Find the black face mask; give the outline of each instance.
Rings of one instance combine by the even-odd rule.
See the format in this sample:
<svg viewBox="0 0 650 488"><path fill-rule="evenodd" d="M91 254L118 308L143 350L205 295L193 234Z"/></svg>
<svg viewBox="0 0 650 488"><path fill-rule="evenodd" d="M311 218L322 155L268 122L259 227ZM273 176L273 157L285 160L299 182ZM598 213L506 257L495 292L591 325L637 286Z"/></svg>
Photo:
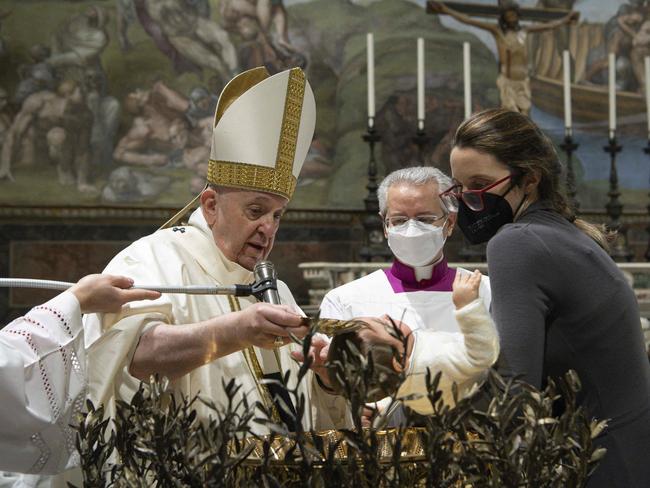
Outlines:
<svg viewBox="0 0 650 488"><path fill-rule="evenodd" d="M513 212L511 207L507 200L501 195L489 193L484 193L483 196L484 209L480 211L471 210L461 198L459 202L458 219L458 225L468 241L472 244L477 244L485 242L492 238L503 225L513 222Z"/></svg>

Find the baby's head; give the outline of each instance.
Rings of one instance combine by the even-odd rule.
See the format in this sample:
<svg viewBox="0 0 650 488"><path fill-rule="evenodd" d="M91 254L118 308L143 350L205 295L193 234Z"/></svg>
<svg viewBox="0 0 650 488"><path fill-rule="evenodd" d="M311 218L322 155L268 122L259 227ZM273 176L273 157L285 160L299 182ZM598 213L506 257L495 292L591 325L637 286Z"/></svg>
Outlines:
<svg viewBox="0 0 650 488"><path fill-rule="evenodd" d="M363 358L372 358L373 367L368 380L366 401L373 402L394 394L400 386L401 374L405 367L405 361L411 330L407 325L400 322L395 322L385 316L380 319L374 318L357 319L365 323L361 328L351 331L338 334L333 337L328 353L329 377L331 387L339 394L345 394L344 379L350 370L357 371L367 367L358 355L361 354Z"/></svg>

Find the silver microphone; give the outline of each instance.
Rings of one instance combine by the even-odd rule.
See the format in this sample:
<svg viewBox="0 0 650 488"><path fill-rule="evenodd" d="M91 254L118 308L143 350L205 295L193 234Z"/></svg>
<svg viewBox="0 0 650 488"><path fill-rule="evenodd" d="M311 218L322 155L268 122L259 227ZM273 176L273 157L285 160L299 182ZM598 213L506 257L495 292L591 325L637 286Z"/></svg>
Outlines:
<svg viewBox="0 0 650 488"><path fill-rule="evenodd" d="M277 276L272 262L268 261L261 261L256 264L254 268L254 277L257 284L264 283L268 285L261 293L262 301L273 304L280 305L281 303L280 297L277 288Z"/></svg>

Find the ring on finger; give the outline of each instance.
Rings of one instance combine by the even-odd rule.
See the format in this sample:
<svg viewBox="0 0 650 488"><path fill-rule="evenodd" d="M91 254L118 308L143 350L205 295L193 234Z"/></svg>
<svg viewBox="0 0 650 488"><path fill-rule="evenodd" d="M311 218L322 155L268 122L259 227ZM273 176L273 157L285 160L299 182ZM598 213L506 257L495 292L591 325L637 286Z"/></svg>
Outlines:
<svg viewBox="0 0 650 488"><path fill-rule="evenodd" d="M281 336L277 336L274 341L272 345L276 348L280 347L284 345L284 338Z"/></svg>

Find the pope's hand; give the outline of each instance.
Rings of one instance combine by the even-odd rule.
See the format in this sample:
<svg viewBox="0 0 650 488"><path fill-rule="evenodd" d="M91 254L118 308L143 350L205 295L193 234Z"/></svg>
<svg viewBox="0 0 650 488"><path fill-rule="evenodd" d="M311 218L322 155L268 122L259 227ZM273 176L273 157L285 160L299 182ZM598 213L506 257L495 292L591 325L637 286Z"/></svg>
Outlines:
<svg viewBox="0 0 650 488"><path fill-rule="evenodd" d="M121 306L128 302L148 299L149 300L160 298L160 293L155 291L138 289L129 289L133 284L133 280L127 277L98 274L85 276L76 284L69 289L76 297L80 304L81 313L106 312L116 312L120 310Z"/></svg>
<svg viewBox="0 0 650 488"><path fill-rule="evenodd" d="M312 361L310 367L319 377L321 382L325 387L330 388L331 386L327 369L327 360L330 342L324 337L320 335L314 335L311 342L310 349L308 354ZM303 362L305 361L302 351L292 351L291 353L292 357L298 361Z"/></svg>
<svg viewBox="0 0 650 488"><path fill-rule="evenodd" d="M257 303L241 311L236 332L238 340L243 349L247 347L254 346L271 349L278 346L274 341L279 337L283 338L285 345L291 342L290 336L294 335L300 338L307 334L309 327L303 324L301 316L295 313L291 307L284 305L277 305L266 303Z"/></svg>

